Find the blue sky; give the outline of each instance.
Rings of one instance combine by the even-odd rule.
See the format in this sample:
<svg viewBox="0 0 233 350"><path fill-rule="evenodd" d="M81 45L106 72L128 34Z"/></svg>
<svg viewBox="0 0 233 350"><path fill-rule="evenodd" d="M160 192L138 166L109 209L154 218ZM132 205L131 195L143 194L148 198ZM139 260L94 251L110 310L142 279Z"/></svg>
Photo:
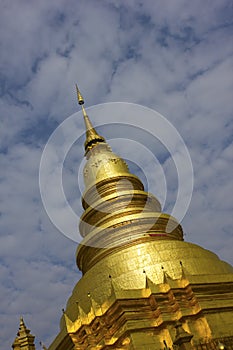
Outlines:
<svg viewBox="0 0 233 350"><path fill-rule="evenodd" d="M232 74L232 1L216 1L154 1L150 0L138 1L82 1L68 0L34 1L20 0L12 2L1 0L0 40L1 50L0 73L1 100L0 157L1 167L0 190L1 194L0 212L0 276L1 280L0 293L1 304L0 335L2 348L9 349L18 329L19 315L24 315L26 323L39 340L48 345L57 333L62 309L80 275L75 265L76 244L58 232L47 216L41 201L38 182L40 160L43 148L53 130L67 117L78 110L75 98L74 83L78 82L89 106L103 102L118 101L138 103L156 110L162 114L176 127L188 147L194 167L194 192L189 210L182 223L185 231L185 238L217 253L221 259L232 263L233 236L232 231L232 175L233 171ZM76 171L82 159L82 138L72 149L67 159L64 184L67 195L77 194L74 204L80 200L80 193L76 186ZM162 151L157 155L165 171L170 191L167 209L171 205L176 185L176 178L171 159L165 157ZM106 136L112 136L110 131L106 130ZM121 146L116 150L121 154ZM141 143L144 135L140 135ZM81 121L79 127L83 128Z"/></svg>

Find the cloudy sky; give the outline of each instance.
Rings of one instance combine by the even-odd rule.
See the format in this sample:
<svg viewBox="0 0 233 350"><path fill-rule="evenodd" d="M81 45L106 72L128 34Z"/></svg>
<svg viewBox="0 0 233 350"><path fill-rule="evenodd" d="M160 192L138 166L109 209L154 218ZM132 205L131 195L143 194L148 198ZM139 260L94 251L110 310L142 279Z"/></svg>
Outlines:
<svg viewBox="0 0 233 350"><path fill-rule="evenodd" d="M191 155L194 172L194 191L190 207L182 223L186 240L197 243L217 253L221 259L233 263L232 211L233 207L232 194L233 153L232 92L233 79L232 74L232 2L227 0L186 1L182 0L168 1L78 0L42 0L38 1L18 0L13 1L1 0L0 39L1 50L0 73L1 102L0 155L1 168L0 185L0 223L1 227L0 246L0 296L1 304L0 335L2 348L10 349L18 328L20 314L24 315L25 321L37 338L48 345L57 333L62 309L75 284L81 276L75 265L75 252L77 244L60 233L49 219L42 204L39 188L39 167L42 151L49 137L59 124L79 109L75 100L74 83L78 82L89 106L106 102L129 102L143 105L159 112L173 124L185 142ZM77 178L83 154L82 135L70 150L64 165L64 190L75 211L79 212L80 192ZM166 177L169 193L164 207L169 211L172 207L177 189L177 178L171 158L164 155L165 150L158 146L152 150ZM136 165L134 146L130 142L127 157L133 156L131 167L147 182L147 173L153 172L153 162L144 162L144 168ZM112 133L113 128L103 127L99 129L107 138L128 137L120 126ZM145 135L132 132L132 139L149 148ZM123 143L112 142L113 149L119 153L126 148ZM84 132L81 118L77 123L77 134ZM159 193L160 184L156 183L157 188Z"/></svg>

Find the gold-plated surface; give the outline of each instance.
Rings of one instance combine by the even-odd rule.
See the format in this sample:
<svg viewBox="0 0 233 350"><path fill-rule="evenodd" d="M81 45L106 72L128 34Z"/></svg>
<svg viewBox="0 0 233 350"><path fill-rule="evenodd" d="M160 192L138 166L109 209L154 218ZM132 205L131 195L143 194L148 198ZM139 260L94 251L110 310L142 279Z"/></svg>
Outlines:
<svg viewBox="0 0 233 350"><path fill-rule="evenodd" d="M94 147L100 143L105 142L105 139L97 133L90 120L88 116L84 107L84 100L78 88L77 83L76 85L76 89L78 102L81 106L85 124L86 130L86 138L84 146L85 148L85 153L86 157L88 153Z"/></svg>
<svg viewBox="0 0 233 350"><path fill-rule="evenodd" d="M12 343L12 348L15 350L35 350L34 339L35 337L31 334L29 329L26 326L22 317L21 316L20 321L19 330L13 344Z"/></svg>
<svg viewBox="0 0 233 350"><path fill-rule="evenodd" d="M228 342L228 346L233 346L233 268L228 264L220 260L215 254L196 245L184 241L182 228L174 218L162 212L159 201L151 194L146 192L140 179L130 173L126 163L113 152L102 136L96 133L83 107L84 100L77 88L78 99L83 108L83 113L86 126L86 140L85 145L87 161L84 170L85 189L82 200L84 210L79 227L83 240L77 251L77 265L84 274L75 287L60 322L60 332L48 350L95 349L103 350L112 349L162 350L165 346L172 349L200 349L199 344L210 344L211 349L216 349L215 345L219 340ZM178 320L180 325L175 328Z"/></svg>
<svg viewBox="0 0 233 350"><path fill-rule="evenodd" d="M193 335L184 330L184 329L181 322L177 322L175 325L176 332L175 339L173 343L175 345L182 346L183 348L183 350L187 350L192 349L191 342L192 337L193 339Z"/></svg>
<svg viewBox="0 0 233 350"><path fill-rule="evenodd" d="M81 107L84 103L84 101L83 96L82 96L80 91L77 85L78 84L75 84L77 96L78 102L80 106L81 104Z"/></svg>
<svg viewBox="0 0 233 350"><path fill-rule="evenodd" d="M83 202L84 212L81 218L79 228L80 232L84 239L77 252L77 262L78 266L84 273L107 254L112 254L115 250L124 249L127 245L137 244L141 241L165 240L172 239L183 240L183 234L181 226L168 214L161 213L161 206L156 197L149 193L144 191L144 187L139 178L130 173L127 165L124 160L117 155L113 153L108 144L105 142L95 145L88 153L87 160L84 170L84 174L85 190L83 194Z"/></svg>

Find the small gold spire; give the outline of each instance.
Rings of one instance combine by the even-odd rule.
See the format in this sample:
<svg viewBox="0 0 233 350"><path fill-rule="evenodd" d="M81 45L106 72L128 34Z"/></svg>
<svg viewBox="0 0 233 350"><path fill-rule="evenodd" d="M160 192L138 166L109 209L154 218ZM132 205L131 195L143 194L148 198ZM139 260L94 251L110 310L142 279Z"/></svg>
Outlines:
<svg viewBox="0 0 233 350"><path fill-rule="evenodd" d="M76 83L75 87L76 86L77 97L79 105L81 105L83 115L86 129L86 134L85 149L86 153L84 154L87 154L89 150L93 148L96 144L103 142L106 142L104 138L97 133L90 120L88 116L84 107L84 98L83 98L77 85Z"/></svg>
<svg viewBox="0 0 233 350"><path fill-rule="evenodd" d="M76 83L75 85L76 87L77 97L79 105L83 105L84 104L84 100Z"/></svg>
<svg viewBox="0 0 233 350"><path fill-rule="evenodd" d="M12 346L13 348L13 349L17 350L23 348L33 350L35 350L34 338L36 338L30 333L30 329L27 328L24 322L24 320L22 316L20 318L19 328L16 339L15 340Z"/></svg>
<svg viewBox="0 0 233 350"><path fill-rule="evenodd" d="M83 96L82 96L80 91L77 85L78 84L75 84L76 88L77 95L77 99L80 106L81 104L82 111L84 118L88 118L86 111L84 107L84 100ZM92 124L91 127L92 128L93 128Z"/></svg>
<svg viewBox="0 0 233 350"><path fill-rule="evenodd" d="M87 114L84 107L84 100L83 96L82 96L80 91L77 85L78 84L75 84L76 88L77 95L77 99L80 106L81 105L84 118L87 117Z"/></svg>
<svg viewBox="0 0 233 350"><path fill-rule="evenodd" d="M20 327L19 325L20 329L21 330L25 330L26 328L22 315L20 318Z"/></svg>

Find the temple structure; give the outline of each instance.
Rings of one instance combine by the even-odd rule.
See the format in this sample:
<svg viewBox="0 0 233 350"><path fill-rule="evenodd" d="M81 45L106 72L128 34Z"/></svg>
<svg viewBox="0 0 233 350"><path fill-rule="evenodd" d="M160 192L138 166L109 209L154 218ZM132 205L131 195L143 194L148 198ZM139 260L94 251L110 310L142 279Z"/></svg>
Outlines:
<svg viewBox="0 0 233 350"><path fill-rule="evenodd" d="M79 229L83 239L77 250L76 260L78 268L82 271L83 275L76 285L63 313L60 324L60 332L48 348L50 350L91 350L130 349L144 350L227 349L233 349L233 267L222 261L213 253L194 244L184 241L182 228L175 218L161 212L161 205L155 196L145 191L142 183L138 177L131 174L125 161L113 152L104 138L97 133L85 111L83 98L77 88L78 101L82 108L86 129L85 154L87 159L84 171L85 190L82 197L84 211L80 221ZM34 350L32 345L25 346L17 345L17 337L13 346L14 350Z"/></svg>
<svg viewBox="0 0 233 350"><path fill-rule="evenodd" d="M20 321L19 330L13 344L12 343L12 348L15 350L35 350L34 339L35 337L31 334L29 329L26 326L22 317L21 316Z"/></svg>

